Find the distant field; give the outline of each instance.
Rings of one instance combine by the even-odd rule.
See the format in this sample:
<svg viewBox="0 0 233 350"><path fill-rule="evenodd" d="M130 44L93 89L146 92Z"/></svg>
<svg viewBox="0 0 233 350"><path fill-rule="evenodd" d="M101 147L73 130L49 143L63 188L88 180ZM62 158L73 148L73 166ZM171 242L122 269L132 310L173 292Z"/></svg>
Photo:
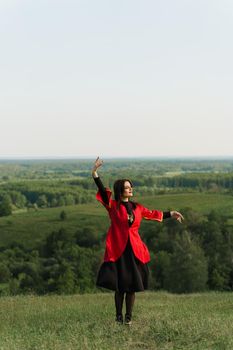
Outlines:
<svg viewBox="0 0 233 350"><path fill-rule="evenodd" d="M41 209L37 211L30 210L29 212L20 211L11 216L0 218L0 247L14 241L23 242L27 242L28 247L33 247L49 234L49 233L62 227L66 228L70 232L75 232L79 227L90 226L94 227L99 231L100 235L105 232L108 226L109 220L105 210L101 204L97 203L46 209ZM229 222L232 222L233 214L233 196L220 194L190 193L172 194L158 195L154 197L135 197L134 200L139 202L151 209L157 209L161 210L174 209L179 210L185 207L190 207L194 210L205 214L214 209L229 216ZM65 210L67 214L67 220L62 222L59 218L61 210Z"/></svg>
<svg viewBox="0 0 233 350"><path fill-rule="evenodd" d="M48 234L61 228L65 228L68 232L76 232L79 227L92 226L99 227L100 233L104 232L106 225L107 227L108 220L104 211L94 205L77 205L75 206L71 206L46 209L41 209L37 211L22 212L8 217L4 217L0 218L0 246L2 246L13 241L25 243L26 241L29 248L30 248L35 246L43 240ZM63 209L67 214L67 220L61 221L59 216Z"/></svg>
<svg viewBox="0 0 233 350"><path fill-rule="evenodd" d="M183 295L174 295L163 292L149 292L137 293L134 309L132 326L128 326L115 324L115 312L113 298L113 293L104 293L64 296L28 296L6 297L0 298L0 350L43 350L118 350L122 349L167 350L177 349L190 350L224 349L233 350L233 314L232 293L210 293Z"/></svg>
<svg viewBox="0 0 233 350"><path fill-rule="evenodd" d="M158 195L155 197L145 196L142 198L138 198L138 201L142 201L142 203L151 207L155 206L157 208L164 210L168 208L179 209L186 207L189 207L196 211L203 213L207 213L213 210L218 210L222 213L228 213L229 215L233 215L233 196L231 195L220 194L198 193L182 193L180 194L172 194Z"/></svg>

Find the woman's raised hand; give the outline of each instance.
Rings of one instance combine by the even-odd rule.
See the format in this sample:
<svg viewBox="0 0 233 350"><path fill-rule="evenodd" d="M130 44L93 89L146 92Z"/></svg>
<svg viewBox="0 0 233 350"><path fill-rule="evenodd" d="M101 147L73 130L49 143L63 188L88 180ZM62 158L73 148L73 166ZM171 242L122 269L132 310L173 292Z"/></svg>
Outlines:
<svg viewBox="0 0 233 350"><path fill-rule="evenodd" d="M174 218L181 223L183 223L181 222L185 219L184 218L181 213L180 213L176 211L171 211L170 214L171 212L171 217Z"/></svg>
<svg viewBox="0 0 233 350"><path fill-rule="evenodd" d="M92 173L92 175L95 179L95 177L99 177L97 171L98 168L103 164L103 160L101 159L99 158L101 157L97 157L93 166Z"/></svg>
<svg viewBox="0 0 233 350"><path fill-rule="evenodd" d="M98 156L94 163L93 170L94 171L95 171L103 164L103 160L101 160Z"/></svg>
<svg viewBox="0 0 233 350"><path fill-rule="evenodd" d="M103 160L101 160L98 156L96 160L95 159L94 165L92 171L92 176L95 178L99 177L98 176L97 169L103 164Z"/></svg>

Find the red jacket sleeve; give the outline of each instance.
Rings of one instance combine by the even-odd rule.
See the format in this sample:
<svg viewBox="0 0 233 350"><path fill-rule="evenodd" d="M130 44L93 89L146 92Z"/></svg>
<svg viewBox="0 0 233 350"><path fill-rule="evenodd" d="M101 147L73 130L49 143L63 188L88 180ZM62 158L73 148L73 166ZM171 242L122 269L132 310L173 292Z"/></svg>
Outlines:
<svg viewBox="0 0 233 350"><path fill-rule="evenodd" d="M163 211L155 210L150 210L147 208L141 205L141 213L143 218L149 220L155 220L161 222L163 221Z"/></svg>

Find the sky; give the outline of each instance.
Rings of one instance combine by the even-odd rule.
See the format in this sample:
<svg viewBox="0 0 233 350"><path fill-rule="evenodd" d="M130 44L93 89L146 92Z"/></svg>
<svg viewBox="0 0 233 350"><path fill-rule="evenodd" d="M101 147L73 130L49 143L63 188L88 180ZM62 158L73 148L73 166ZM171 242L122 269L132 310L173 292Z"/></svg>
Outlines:
<svg viewBox="0 0 233 350"><path fill-rule="evenodd" d="M154 157L233 156L233 39L233 0L227 0L90 0L0 0L0 158L75 157Z"/></svg>

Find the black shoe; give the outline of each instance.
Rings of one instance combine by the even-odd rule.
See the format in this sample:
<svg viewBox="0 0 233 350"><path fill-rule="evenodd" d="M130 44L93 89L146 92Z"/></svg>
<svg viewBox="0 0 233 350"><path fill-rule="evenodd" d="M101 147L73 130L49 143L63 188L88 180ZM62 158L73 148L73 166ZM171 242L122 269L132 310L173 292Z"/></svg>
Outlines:
<svg viewBox="0 0 233 350"><path fill-rule="evenodd" d="M116 319L115 319L117 323L122 324L123 324L123 315L121 314L117 315L116 314Z"/></svg>
<svg viewBox="0 0 233 350"><path fill-rule="evenodd" d="M125 325L131 325L132 323L131 319L131 315L125 314Z"/></svg>

